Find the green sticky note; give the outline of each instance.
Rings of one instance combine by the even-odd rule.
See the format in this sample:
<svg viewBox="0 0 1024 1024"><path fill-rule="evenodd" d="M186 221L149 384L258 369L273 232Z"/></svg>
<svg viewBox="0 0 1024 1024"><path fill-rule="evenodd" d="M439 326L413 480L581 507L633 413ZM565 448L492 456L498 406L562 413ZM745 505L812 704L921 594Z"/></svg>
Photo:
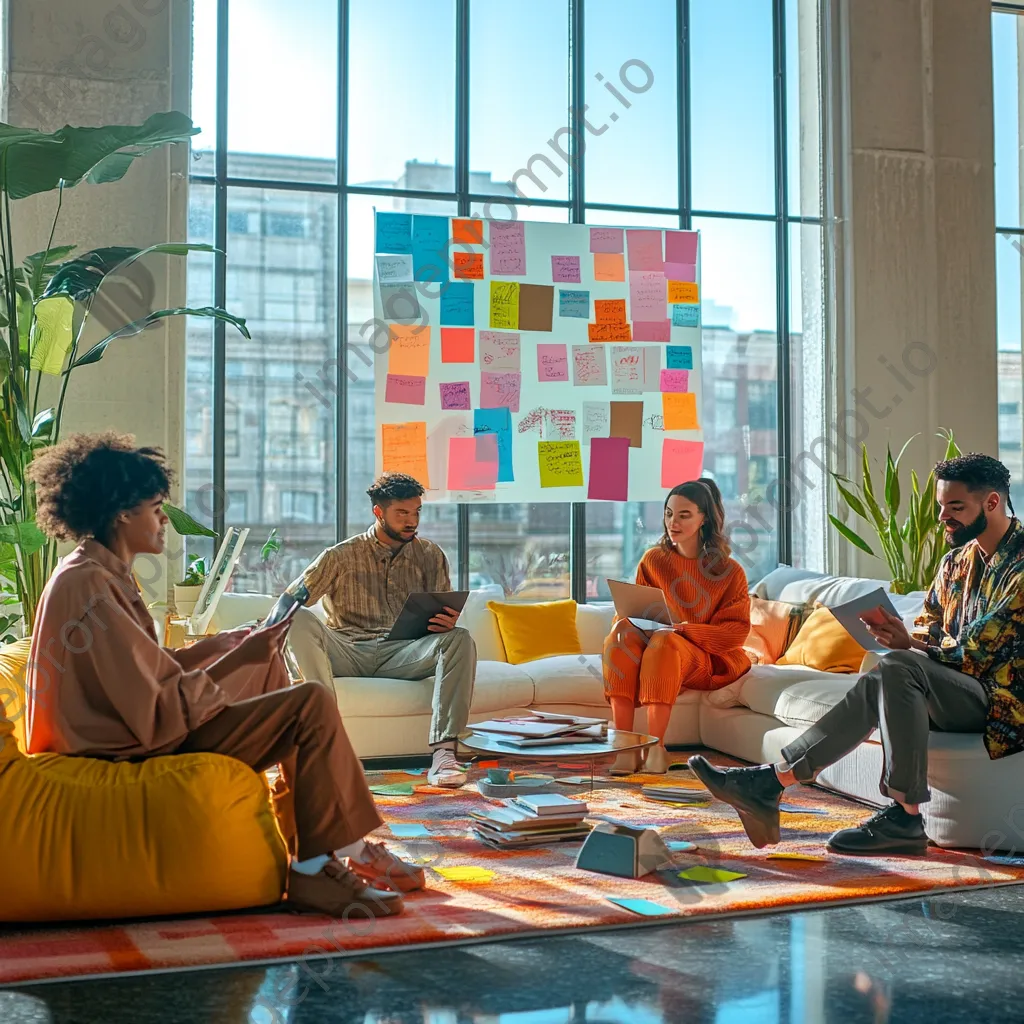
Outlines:
<svg viewBox="0 0 1024 1024"><path fill-rule="evenodd" d="M698 865L679 872L678 877L685 880L704 883L723 883L747 877L746 874L737 872Z"/></svg>
<svg viewBox="0 0 1024 1024"><path fill-rule="evenodd" d="M676 914L672 909L647 899L607 897L608 901L634 913L644 916L661 916Z"/></svg>
<svg viewBox="0 0 1024 1024"><path fill-rule="evenodd" d="M394 783L390 784L370 785L370 792L377 795L413 795L413 785L410 783Z"/></svg>

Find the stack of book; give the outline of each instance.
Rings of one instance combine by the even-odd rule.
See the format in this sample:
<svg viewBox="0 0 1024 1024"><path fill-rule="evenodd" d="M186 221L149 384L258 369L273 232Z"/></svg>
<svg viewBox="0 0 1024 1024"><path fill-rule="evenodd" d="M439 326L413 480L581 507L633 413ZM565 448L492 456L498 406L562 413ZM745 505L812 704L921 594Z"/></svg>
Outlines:
<svg viewBox="0 0 1024 1024"><path fill-rule="evenodd" d="M643 785L641 792L644 797L658 801L672 803L683 803L706 804L710 802L711 796L707 790L679 784L660 783Z"/></svg>
<svg viewBox="0 0 1024 1024"><path fill-rule="evenodd" d="M553 794L532 794L501 801L499 806L469 811L474 820L473 832L481 841L497 849L518 848L581 840L591 831L591 826L583 821L589 811L586 802Z"/></svg>
<svg viewBox="0 0 1024 1024"><path fill-rule="evenodd" d="M608 726L607 721L603 719L544 712L529 712L519 716L513 716L472 724L472 731L478 734L490 734L498 737L497 742L513 749L525 749L574 743L599 742L607 738Z"/></svg>

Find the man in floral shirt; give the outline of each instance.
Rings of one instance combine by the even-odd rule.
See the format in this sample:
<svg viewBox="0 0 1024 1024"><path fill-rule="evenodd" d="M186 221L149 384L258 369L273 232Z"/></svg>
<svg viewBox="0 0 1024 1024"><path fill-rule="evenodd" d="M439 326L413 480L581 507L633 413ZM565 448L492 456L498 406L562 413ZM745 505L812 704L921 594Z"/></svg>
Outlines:
<svg viewBox="0 0 1024 1024"><path fill-rule="evenodd" d="M990 757L994 759L1024 750L1024 528L1014 515L1009 496L1009 473L1001 462L984 455L970 453L936 465L936 496L947 542L953 549L944 557L912 636L899 618L880 609L863 617L872 634L889 650L876 667L862 675L843 700L782 751L782 763L720 770L701 757L690 758L689 765L715 796L735 806L750 840L759 847L779 841L779 800L786 785L813 782L818 772L853 750L878 727L884 755L880 792L895 801L858 827L837 831L829 840L830 849L847 854L924 854L928 841L918 806L930 799L927 775L929 729L981 733Z"/></svg>

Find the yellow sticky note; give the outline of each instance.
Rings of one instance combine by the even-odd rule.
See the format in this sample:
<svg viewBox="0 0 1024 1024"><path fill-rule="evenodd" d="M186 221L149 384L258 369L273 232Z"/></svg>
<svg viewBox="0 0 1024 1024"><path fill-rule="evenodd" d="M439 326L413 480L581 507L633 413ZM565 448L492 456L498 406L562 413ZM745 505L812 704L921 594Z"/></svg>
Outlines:
<svg viewBox="0 0 1024 1024"><path fill-rule="evenodd" d="M685 282L669 280L667 283L668 297L668 303L697 303L699 300L699 285L693 282Z"/></svg>
<svg viewBox="0 0 1024 1024"><path fill-rule="evenodd" d="M382 424L382 467L385 472L390 471L405 473L413 477L425 488L429 488L426 421L417 422Z"/></svg>
<svg viewBox="0 0 1024 1024"><path fill-rule="evenodd" d="M687 869L678 873L679 878L691 881L713 883L722 883L747 877L746 874L699 865Z"/></svg>
<svg viewBox="0 0 1024 1024"><path fill-rule="evenodd" d="M32 332L30 365L33 370L60 376L65 358L72 344L72 336L74 303L66 296L55 296L38 301L35 308L35 321Z"/></svg>
<svg viewBox="0 0 1024 1024"><path fill-rule="evenodd" d="M449 881L464 882L490 882L495 876L495 871L473 866L435 867L436 872Z"/></svg>
<svg viewBox="0 0 1024 1024"><path fill-rule="evenodd" d="M807 862L827 862L828 858L823 856L793 852L776 852L768 855L768 859L774 859Z"/></svg>
<svg viewBox="0 0 1024 1024"><path fill-rule="evenodd" d="M578 440L538 442L538 452L541 487L563 487L584 486L584 480L580 444Z"/></svg>
<svg viewBox="0 0 1024 1024"><path fill-rule="evenodd" d="M489 319L491 328L504 328L519 329L519 312L520 284L516 282L504 282L492 281L490 288L490 314Z"/></svg>
<svg viewBox="0 0 1024 1024"><path fill-rule="evenodd" d="M692 392L678 393L664 392L662 396L664 423L665 431L678 430L692 430L699 429L696 401L696 394Z"/></svg>
<svg viewBox="0 0 1024 1024"><path fill-rule="evenodd" d="M431 328L422 324L411 325L389 324L390 339L388 363L388 373L406 376L427 377L429 373Z"/></svg>

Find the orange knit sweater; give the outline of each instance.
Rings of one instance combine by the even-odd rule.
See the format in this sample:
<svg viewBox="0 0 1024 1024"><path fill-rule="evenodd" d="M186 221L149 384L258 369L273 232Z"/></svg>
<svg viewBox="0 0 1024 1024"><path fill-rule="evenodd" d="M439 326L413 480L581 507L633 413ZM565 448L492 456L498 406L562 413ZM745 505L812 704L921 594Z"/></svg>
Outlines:
<svg viewBox="0 0 1024 1024"><path fill-rule="evenodd" d="M678 622L675 631L711 656L713 685L717 688L733 682L750 668L751 663L742 646L750 631L750 603L745 572L734 559L722 559L703 572L700 560L687 558L659 544L645 552L637 569L636 584L661 588L669 609Z"/></svg>

